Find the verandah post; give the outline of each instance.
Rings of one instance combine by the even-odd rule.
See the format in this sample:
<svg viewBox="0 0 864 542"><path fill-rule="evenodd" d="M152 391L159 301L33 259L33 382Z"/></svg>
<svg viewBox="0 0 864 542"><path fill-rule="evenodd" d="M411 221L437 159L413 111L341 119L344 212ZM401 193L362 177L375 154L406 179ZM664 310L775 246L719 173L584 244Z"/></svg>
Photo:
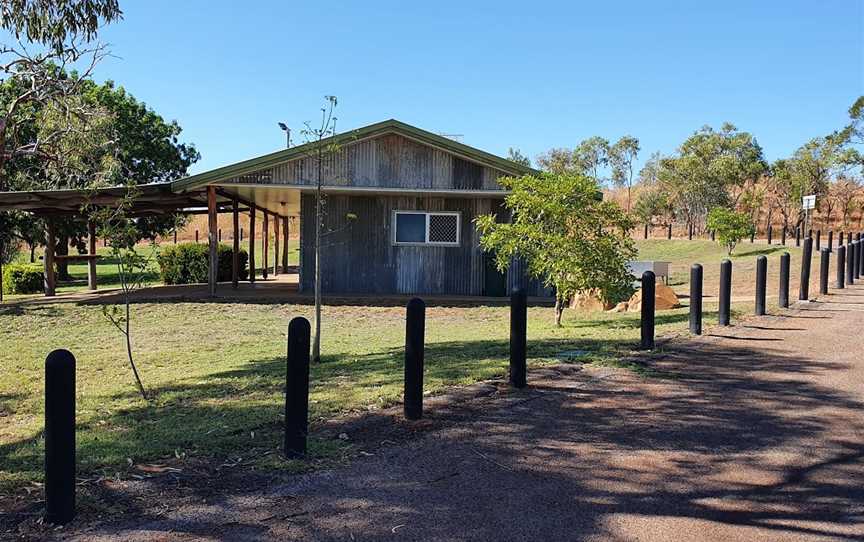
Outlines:
<svg viewBox="0 0 864 542"><path fill-rule="evenodd" d="M88 253L90 257L88 260L88 290L97 290L97 283L96 252L96 227L95 222L91 221L88 221Z"/></svg>
<svg viewBox="0 0 864 542"><path fill-rule="evenodd" d="M236 290L239 286L239 263L240 239L238 234L239 230L239 201L235 197L232 201L232 221L233 235L232 274L232 287Z"/></svg>
<svg viewBox="0 0 864 542"><path fill-rule="evenodd" d="M250 216L249 233L249 244L248 248L249 262L249 282L254 284L256 279L256 270L255 247L256 242L255 238L256 222L256 207L251 204L249 211Z"/></svg>
<svg viewBox="0 0 864 542"><path fill-rule="evenodd" d="M208 221L209 268L208 279L208 292L211 297L216 297L218 274L218 252L217 227L218 229L216 202L216 187L211 185L207 187Z"/></svg>
<svg viewBox="0 0 864 542"><path fill-rule="evenodd" d="M263 217L262 236L262 277L265 281L268 277L269 257L269 214L266 210L262 210Z"/></svg>
<svg viewBox="0 0 864 542"><path fill-rule="evenodd" d="M50 297L55 295L56 281L54 266L54 262L56 247L56 243L55 226L53 217L49 216L45 219L46 228L45 239L45 249L43 258L44 268L44 296Z"/></svg>

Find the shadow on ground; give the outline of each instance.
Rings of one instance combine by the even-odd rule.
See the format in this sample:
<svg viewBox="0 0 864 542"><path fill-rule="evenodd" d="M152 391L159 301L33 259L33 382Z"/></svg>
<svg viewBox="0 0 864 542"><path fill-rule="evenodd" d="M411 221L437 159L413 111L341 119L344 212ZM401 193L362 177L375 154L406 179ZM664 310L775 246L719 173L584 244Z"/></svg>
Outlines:
<svg viewBox="0 0 864 542"><path fill-rule="evenodd" d="M115 536L127 529L145 529L151 536L164 535L303 537L319 539L388 539L397 537L440 539L580 539L593 535L614 537L621 520L666 522L665 537L677 529L712 526L758 527L777 536L810 535L860 541L854 530L864 522L864 445L853 436L864 433L861 398L818 383L824 376L849 371L848 364L783 355L762 344L720 345L704 341L673 346L652 355L648 362L663 378L640 379L617 372L580 372L576 366L559 366L519 393L502 388L487 398L430 407L424 421L411 424L400 421L397 410L368 413L351 423L352 447L374 453L332 473L277 477L244 508L241 497L249 491L224 491L208 508L178 516L160 514L140 499L126 511L122 523L94 525L89 533ZM382 445L380 427L412 437L407 445ZM448 349L477 348L473 343L446 345ZM203 484L183 491L204 491ZM647 538L661 534L640 530ZM502 348L480 342L481 348ZM266 362L256 367L269 372Z"/></svg>

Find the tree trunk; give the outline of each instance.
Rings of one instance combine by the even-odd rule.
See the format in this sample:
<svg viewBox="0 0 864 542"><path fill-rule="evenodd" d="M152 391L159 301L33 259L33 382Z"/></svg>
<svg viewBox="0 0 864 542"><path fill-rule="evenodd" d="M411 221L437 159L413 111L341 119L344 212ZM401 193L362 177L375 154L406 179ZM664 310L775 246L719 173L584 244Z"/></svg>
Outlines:
<svg viewBox="0 0 864 542"><path fill-rule="evenodd" d="M312 360L315 364L320 361L321 310L321 244L322 200L322 162L321 150L319 147L318 152L318 174L316 196L315 239L314 286L315 324L315 331L312 349Z"/></svg>
<svg viewBox="0 0 864 542"><path fill-rule="evenodd" d="M33 244L29 244L30 254L30 264L35 263L35 257L36 243L31 243Z"/></svg>
<svg viewBox="0 0 864 542"><path fill-rule="evenodd" d="M554 311L555 309L555 323L556 327L561 327L562 315L563 317L564 303L560 298L556 296L555 306Z"/></svg>

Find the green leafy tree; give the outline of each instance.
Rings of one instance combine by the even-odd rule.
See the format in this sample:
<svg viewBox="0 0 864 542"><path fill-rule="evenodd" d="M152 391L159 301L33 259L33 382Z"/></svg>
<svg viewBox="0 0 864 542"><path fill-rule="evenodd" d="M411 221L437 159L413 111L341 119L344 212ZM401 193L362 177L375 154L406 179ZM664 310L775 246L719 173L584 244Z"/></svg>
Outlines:
<svg viewBox="0 0 864 542"><path fill-rule="evenodd" d="M708 213L707 224L709 229L715 231L718 242L727 248L727 253L731 255L736 245L743 239L750 235L753 227L747 214L737 212L721 207L716 207Z"/></svg>
<svg viewBox="0 0 864 542"><path fill-rule="evenodd" d="M609 154L610 146L609 141L599 136L593 136L579 143L573 152L574 156L574 162L578 168L579 172L589 176L598 184L602 183L601 175L603 170L609 163Z"/></svg>
<svg viewBox="0 0 864 542"><path fill-rule="evenodd" d="M544 171L554 174L578 174L582 173L581 167L575 162L573 150L564 148L554 148L542 154L537 158L538 166Z"/></svg>
<svg viewBox="0 0 864 542"><path fill-rule="evenodd" d="M526 156L518 149L512 147L508 149L508 159L511 161L524 166L531 167L531 160Z"/></svg>
<svg viewBox="0 0 864 542"><path fill-rule="evenodd" d="M616 301L630 294L632 279L626 263L636 255L634 245L628 233L632 223L616 204L598 199L598 183L583 175L559 174L545 174L538 176L511 177L498 179L502 186L511 192L504 201L513 218L510 223L498 223L494 214L479 216L474 220L481 236L480 243L483 249L494 254L498 268L503 272L517 256L526 262L529 274L555 289L555 322L560 326L562 314L568 300L579 291L596 291L605 302Z"/></svg>
<svg viewBox="0 0 864 542"><path fill-rule="evenodd" d="M611 180L618 187L627 186L627 204L626 209L629 214L631 207L631 201L633 178L633 162L637 159L640 148L638 139L632 136L625 135L613 144L608 151L608 158L612 173Z"/></svg>

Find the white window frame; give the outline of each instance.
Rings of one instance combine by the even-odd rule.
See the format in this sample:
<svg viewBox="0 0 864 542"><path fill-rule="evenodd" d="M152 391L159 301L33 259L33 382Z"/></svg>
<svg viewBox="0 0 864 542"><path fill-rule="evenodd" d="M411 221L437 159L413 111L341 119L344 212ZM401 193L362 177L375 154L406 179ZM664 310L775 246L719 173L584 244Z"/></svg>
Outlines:
<svg viewBox="0 0 864 542"><path fill-rule="evenodd" d="M392 213L392 244L396 246L432 246L457 247L461 245L461 212L457 211L436 211L414 210L394 210ZM425 240L422 242L401 242L397 241L397 216L400 214L421 214L425 215ZM429 241L430 225L430 215L443 215L456 216L456 242L433 242Z"/></svg>

